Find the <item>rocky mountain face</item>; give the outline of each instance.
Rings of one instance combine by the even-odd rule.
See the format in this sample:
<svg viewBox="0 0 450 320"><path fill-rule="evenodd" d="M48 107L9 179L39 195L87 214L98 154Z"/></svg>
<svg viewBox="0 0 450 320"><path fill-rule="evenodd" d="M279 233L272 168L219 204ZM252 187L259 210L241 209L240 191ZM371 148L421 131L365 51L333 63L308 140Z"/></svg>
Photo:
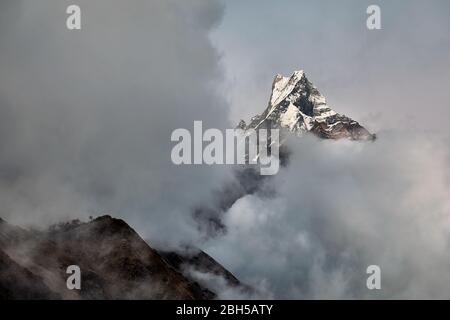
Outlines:
<svg viewBox="0 0 450 320"><path fill-rule="evenodd" d="M333 110L327 103L325 98L308 79L304 71L296 71L289 77L285 77L279 74L275 76L272 86L272 91L268 105L263 113L252 118L249 125L242 119L236 128L244 130L255 129L269 129L273 128L280 129L280 139L279 160L282 167L288 164L291 151L283 142L286 133L292 133L299 136L310 133L315 135L322 139L345 139L363 141L372 141L376 139L376 135L370 132L354 120ZM210 234L225 231L221 219L222 215L239 199L247 195L261 192L261 186L265 180L271 178L267 176L261 176L257 170L250 166L246 166L235 171L236 181L224 187L217 192L219 196L213 199L214 206L206 207L200 206L194 210L194 217L199 220L199 224ZM258 143L268 143L259 139Z"/></svg>
<svg viewBox="0 0 450 320"><path fill-rule="evenodd" d="M191 250L187 253L166 252L162 254L150 246L130 227L122 220L112 218L108 216L104 216L87 223L76 221L55 226L46 231L34 231L22 229L11 225L2 220L0 224L0 299L213 299L218 295L209 289L207 283L198 284L188 273L183 274L187 269L207 273L209 269L232 286L237 287L241 286L240 282L212 258L200 250ZM66 268L71 265L78 265L82 273L81 290L68 290L66 284Z"/></svg>
<svg viewBox="0 0 450 320"><path fill-rule="evenodd" d="M44 283L43 279L15 262L7 254L0 250L0 300L11 299L19 299L23 300L34 299L58 299L62 297L54 292Z"/></svg>
<svg viewBox="0 0 450 320"><path fill-rule="evenodd" d="M272 86L272 92L268 106L264 112L260 115L253 117L248 125L243 120L239 123L238 127L242 129L277 128L286 130L301 135L307 132L311 132L321 138L328 139L338 139L345 138L353 140L374 140L375 136L355 121L334 111L327 103L325 98L318 90L308 79L303 71L296 71L289 77L285 77L279 74L275 76Z"/></svg>

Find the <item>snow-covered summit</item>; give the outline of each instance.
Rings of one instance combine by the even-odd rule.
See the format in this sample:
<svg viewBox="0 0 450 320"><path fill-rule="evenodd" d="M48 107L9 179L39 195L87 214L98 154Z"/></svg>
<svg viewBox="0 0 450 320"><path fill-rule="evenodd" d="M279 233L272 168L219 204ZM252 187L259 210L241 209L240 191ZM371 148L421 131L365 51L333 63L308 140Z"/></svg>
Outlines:
<svg viewBox="0 0 450 320"><path fill-rule="evenodd" d="M328 105L325 98L307 78L304 70L300 70L294 72L289 78L279 74L275 76L272 86L272 92L268 106L264 112L260 115L253 117L249 125L242 121L240 122L239 127L247 129L269 128L283 128L301 135L306 132L311 132L322 138L335 139L346 138L354 140L371 140L375 139L375 135L371 134L357 122L332 110Z"/></svg>

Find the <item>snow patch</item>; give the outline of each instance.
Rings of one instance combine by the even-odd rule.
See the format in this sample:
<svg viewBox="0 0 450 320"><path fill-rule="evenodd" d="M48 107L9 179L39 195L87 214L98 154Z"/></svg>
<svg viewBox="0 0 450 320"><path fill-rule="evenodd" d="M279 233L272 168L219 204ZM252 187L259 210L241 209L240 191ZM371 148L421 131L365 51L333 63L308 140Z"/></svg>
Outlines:
<svg viewBox="0 0 450 320"><path fill-rule="evenodd" d="M288 107L285 113L280 116L280 124L284 127L288 127L291 131L297 123L300 116L300 112L298 108L291 103Z"/></svg>

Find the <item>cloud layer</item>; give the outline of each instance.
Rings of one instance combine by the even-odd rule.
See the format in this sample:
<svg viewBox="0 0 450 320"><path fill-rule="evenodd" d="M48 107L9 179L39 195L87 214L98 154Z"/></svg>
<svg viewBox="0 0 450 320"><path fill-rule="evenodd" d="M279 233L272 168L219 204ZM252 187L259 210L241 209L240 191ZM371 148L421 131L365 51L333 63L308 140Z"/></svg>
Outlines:
<svg viewBox="0 0 450 320"><path fill-rule="evenodd" d="M382 132L376 142L367 144L344 141L321 141L311 137L291 140L290 145L294 151L289 165L273 180L268 180L268 186L277 192L271 197L247 196L239 200L228 212L225 221L229 233L208 243L208 251L242 280L271 293L276 298L449 298L450 236L450 160L449 139L429 134ZM371 291L366 288L366 267L374 264L380 266L382 275L382 291Z"/></svg>

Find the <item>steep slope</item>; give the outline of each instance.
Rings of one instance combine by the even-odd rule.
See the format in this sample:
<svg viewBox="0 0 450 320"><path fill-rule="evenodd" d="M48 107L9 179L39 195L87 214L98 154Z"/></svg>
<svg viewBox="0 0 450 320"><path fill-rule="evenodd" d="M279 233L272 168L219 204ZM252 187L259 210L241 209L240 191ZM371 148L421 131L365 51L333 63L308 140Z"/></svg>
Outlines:
<svg viewBox="0 0 450 320"><path fill-rule="evenodd" d="M285 129L300 135L306 132L311 132L321 138L330 139L338 139L345 138L353 140L372 140L376 137L369 132L357 122L332 110L328 105L325 98L307 78L303 70L296 71L289 77L285 77L281 75L276 75L273 82L270 100L267 108L262 114L252 118L250 124L246 125L244 121L239 122L238 127L243 129L274 128Z"/></svg>
<svg viewBox="0 0 450 320"><path fill-rule="evenodd" d="M166 260L172 266L178 271L182 273L190 280L196 282L214 292L220 293L218 298L224 299L235 298L240 296L247 298L252 296L259 297L259 293L249 286L243 284L229 271L205 252L196 248L188 247L176 252L172 251L168 252L160 251L161 254ZM231 292L233 294L227 294Z"/></svg>
<svg viewBox="0 0 450 320"><path fill-rule="evenodd" d="M214 275L223 279L228 286L242 289L243 290L251 290L247 286L243 285L235 276L205 252L196 248L186 248L182 251L160 251L160 253L169 264L176 270L185 274L189 274L189 272L196 272ZM209 286L206 283L205 286Z"/></svg>
<svg viewBox="0 0 450 320"><path fill-rule="evenodd" d="M44 283L44 279L40 276L33 273L31 271L14 261L5 251L8 247L15 246L29 239L32 233L20 228L10 225L0 218L0 299L57 299L61 297L54 292Z"/></svg>
<svg viewBox="0 0 450 320"><path fill-rule="evenodd" d="M152 248L131 228L122 220L112 218L108 216L103 216L88 223L74 222L59 225L46 232L27 231L2 222L0 229L0 250L0 269L5 270L17 277L35 279L30 283L40 283L39 288L34 294L30 289L29 296L44 299L59 297L65 299L210 299L216 296L213 292L187 278L167 262L157 251ZM10 281L5 283L0 276L0 294L4 292L3 298L28 297L26 287ZM78 265L82 272L82 281L81 290L68 290L66 286L66 268L70 265Z"/></svg>
<svg viewBox="0 0 450 320"><path fill-rule="evenodd" d="M34 274L25 268L15 262L5 253L0 248L0 300L6 300L18 299L22 300L41 299L60 299L59 295L51 291L45 284L42 278Z"/></svg>

